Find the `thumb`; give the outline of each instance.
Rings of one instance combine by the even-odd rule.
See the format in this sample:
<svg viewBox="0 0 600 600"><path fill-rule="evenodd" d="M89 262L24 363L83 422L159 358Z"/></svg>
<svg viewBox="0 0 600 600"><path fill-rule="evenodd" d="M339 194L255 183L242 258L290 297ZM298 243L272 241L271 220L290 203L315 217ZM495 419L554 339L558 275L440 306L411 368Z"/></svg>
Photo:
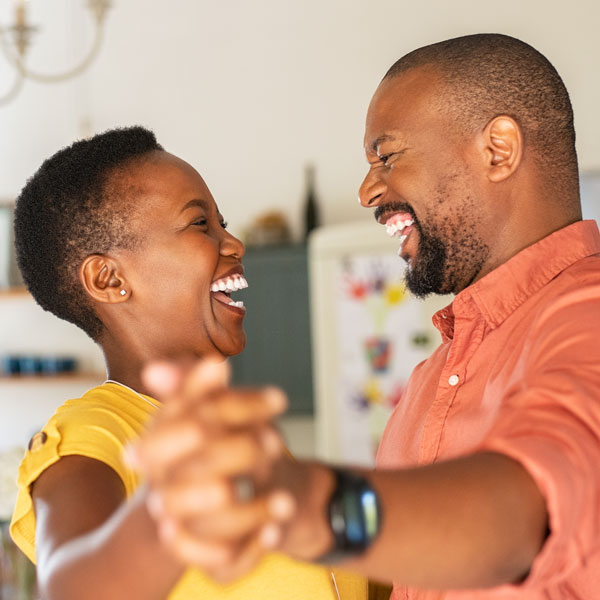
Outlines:
<svg viewBox="0 0 600 600"><path fill-rule="evenodd" d="M231 376L230 365L221 358L210 357L198 361L191 366L176 362L162 361L155 361L147 364L143 369L141 375L144 384L155 397L165 403L168 411L177 411L177 406L183 408L187 405L196 403L204 397L213 394L226 388Z"/></svg>

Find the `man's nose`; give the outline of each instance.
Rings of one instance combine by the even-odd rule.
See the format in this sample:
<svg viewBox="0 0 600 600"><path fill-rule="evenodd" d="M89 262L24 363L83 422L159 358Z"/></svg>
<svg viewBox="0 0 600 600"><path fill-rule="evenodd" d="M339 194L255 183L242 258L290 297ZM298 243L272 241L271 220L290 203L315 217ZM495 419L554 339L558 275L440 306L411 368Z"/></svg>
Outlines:
<svg viewBox="0 0 600 600"><path fill-rule="evenodd" d="M377 206L380 202L384 195L386 190L386 185L381 179L381 178L371 171L368 172L359 189L359 202L363 207L370 208Z"/></svg>

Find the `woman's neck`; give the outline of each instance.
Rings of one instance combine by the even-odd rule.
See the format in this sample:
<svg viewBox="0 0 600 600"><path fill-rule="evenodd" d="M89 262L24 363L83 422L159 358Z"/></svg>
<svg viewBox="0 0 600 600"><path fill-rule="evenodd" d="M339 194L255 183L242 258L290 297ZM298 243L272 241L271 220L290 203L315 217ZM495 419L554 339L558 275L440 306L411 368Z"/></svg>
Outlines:
<svg viewBox="0 0 600 600"><path fill-rule="evenodd" d="M148 394L141 377L141 372L144 365L148 362L149 358L140 355L140 353L126 345L112 343L105 339L100 345L104 355L107 374L107 378L125 385L142 394Z"/></svg>

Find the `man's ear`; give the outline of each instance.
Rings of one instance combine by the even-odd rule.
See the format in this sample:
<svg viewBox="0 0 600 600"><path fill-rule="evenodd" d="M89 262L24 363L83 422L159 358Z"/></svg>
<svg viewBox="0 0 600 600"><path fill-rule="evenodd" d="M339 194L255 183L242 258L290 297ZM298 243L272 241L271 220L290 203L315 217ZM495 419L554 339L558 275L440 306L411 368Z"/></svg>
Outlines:
<svg viewBox="0 0 600 600"><path fill-rule="evenodd" d="M131 296L131 291L128 287L124 278L120 272L120 268L118 262L114 259L107 256L94 254L87 257L83 260L79 272L80 279L84 288L91 298L98 302L107 303L114 303L126 301Z"/></svg>
<svg viewBox="0 0 600 600"><path fill-rule="evenodd" d="M484 137L486 157L486 163L488 170L488 179L495 183L503 181L515 172L521 161L523 149L523 137L520 127L514 119L506 115L501 115L493 118L487 125L484 131Z"/></svg>

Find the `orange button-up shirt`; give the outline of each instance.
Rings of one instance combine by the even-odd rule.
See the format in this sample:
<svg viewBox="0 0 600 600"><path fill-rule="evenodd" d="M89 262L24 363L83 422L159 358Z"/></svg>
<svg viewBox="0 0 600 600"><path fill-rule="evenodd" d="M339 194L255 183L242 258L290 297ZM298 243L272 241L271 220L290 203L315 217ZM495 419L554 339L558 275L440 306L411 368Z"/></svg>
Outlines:
<svg viewBox="0 0 600 600"><path fill-rule="evenodd" d="M551 531L524 584L477 591L428 592L395 587L392 599L446 600L503 599L585 600L600 599L600 235L595 221L582 221L561 229L524 250L456 296L452 304L434 315L434 323L442 335L442 342L433 355L414 370L401 401L387 425L377 457L378 468L398 468L435 462L479 451L497 451L515 458L528 470L546 499Z"/></svg>

